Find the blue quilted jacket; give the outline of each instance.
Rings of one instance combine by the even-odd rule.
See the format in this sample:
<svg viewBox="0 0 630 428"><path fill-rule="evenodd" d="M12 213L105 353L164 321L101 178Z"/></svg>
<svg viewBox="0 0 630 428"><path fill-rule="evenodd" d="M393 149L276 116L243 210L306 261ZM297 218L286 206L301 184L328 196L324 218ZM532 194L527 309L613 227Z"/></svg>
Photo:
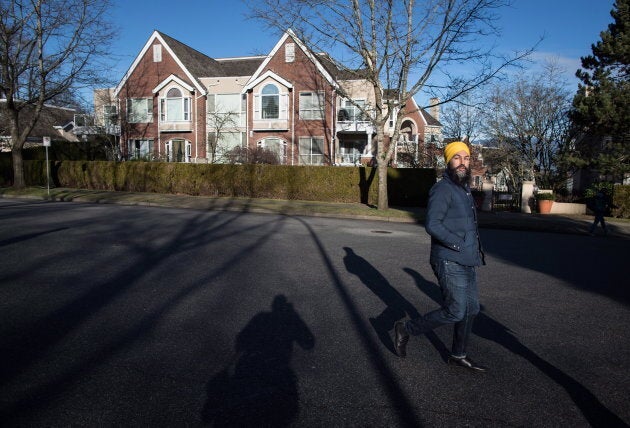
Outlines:
<svg viewBox="0 0 630 428"><path fill-rule="evenodd" d="M431 261L440 260L449 260L467 266L477 266L485 264L479 237L475 204L469 188L465 188L453 182L445 173L443 178L430 189L429 202L425 226L426 231L431 237Z"/></svg>

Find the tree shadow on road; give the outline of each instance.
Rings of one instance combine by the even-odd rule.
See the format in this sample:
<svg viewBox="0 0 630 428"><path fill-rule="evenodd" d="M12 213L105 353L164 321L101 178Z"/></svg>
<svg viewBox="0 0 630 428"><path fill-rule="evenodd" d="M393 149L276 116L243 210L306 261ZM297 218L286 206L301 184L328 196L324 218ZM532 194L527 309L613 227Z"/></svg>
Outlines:
<svg viewBox="0 0 630 428"><path fill-rule="evenodd" d="M311 226L306 222L297 218L308 231L325 266L327 275L348 313L352 326L356 332L364 351L373 370L379 378L383 389L388 396L388 401L393 406L397 419L397 426L406 427L417 427L422 426L419 417L411 399L406 394L393 371L382 353L380 348L369 332L361 315L346 286L338 273L332 260L323 244Z"/></svg>
<svg viewBox="0 0 630 428"><path fill-rule="evenodd" d="M150 310L134 312L134 317L128 321L128 327L111 336L103 337L101 330L87 327L90 318L119 300L125 300L134 307L133 290L143 287L146 276L167 260L185 252L201 248L209 242L217 242L226 237L226 227L241 215L236 214L225 217L209 216L201 211L185 221L178 218L177 228L162 242L156 243L150 233L160 234L164 233L159 224L155 225L144 220L140 239L130 238L126 232L131 221L124 216L114 219L108 219L108 233L99 235L99 239L129 247L129 252L137 255L134 263L128 266L124 265L111 276L99 277L81 269L64 279L70 284L82 283L84 276L95 277L90 287L82 287L65 302L40 318L36 313L25 316L19 329L7 323L2 340L3 352L0 357L0 384L4 390L0 410L4 422L33 414L51 404L56 398L97 367L106 362L115 354L130 347L155 328L161 318L182 301L209 283L232 266L232 261L212 267L204 276L160 292L164 294ZM20 378L50 356L51 349L63 343L71 334L81 334L82 340L94 345L84 349L76 358L63 358L64 364L56 367L56 371L42 372L37 382L29 383L24 390ZM278 231L283 222L273 222L271 229L264 233L253 243L234 256L235 260L259 246ZM94 224L94 218L79 222L72 218L73 228L77 229ZM107 259L100 259L93 265L96 270L98 265L107 263ZM62 255L66 259L72 259L73 253ZM41 269L44 262L40 259L36 268ZM261 223L252 228L259 229L265 228ZM25 264L23 270L35 269ZM51 256L50 263L57 262ZM9 387L19 390L14 393ZM12 279L4 277L7 282Z"/></svg>
<svg viewBox="0 0 630 428"><path fill-rule="evenodd" d="M580 383L557 367L542 358L522 343L509 328L486 314L483 308L476 318L472 332L481 337L494 342L526 360L565 390L590 424L594 427L620 427L627 426L621 419L602 404L596 396ZM434 283L428 281L418 272L412 269L406 268L403 270L413 277L418 288L430 298L439 303L440 299L439 287Z"/></svg>
<svg viewBox="0 0 630 428"><path fill-rule="evenodd" d="M313 349L315 342L315 338L308 327L284 295L277 295L272 302L272 311L256 314L238 335L236 340L234 361L211 379L206 385L207 399L203 411L203 422L215 426L266 426L280 427L289 426L298 413L299 405L297 378L290 365L294 342L304 349Z"/></svg>
<svg viewBox="0 0 630 428"><path fill-rule="evenodd" d="M386 348L395 354L393 342L389 333L393 329L396 322L408 316L412 318L418 318L419 314L415 307L408 301L394 288L389 283L383 275L366 260L358 255L349 247L343 247L346 253L343 260L347 270L358 277L386 306L384 310L375 317L370 317L370 322L379 338Z"/></svg>
<svg viewBox="0 0 630 428"><path fill-rule="evenodd" d="M348 271L356 275L377 297L381 299L386 306L384 310L375 317L370 317L370 322L382 343L391 352L395 354L394 344L390 333L393 329L395 323L407 317L415 319L420 317L419 311L393 287L390 284L384 276L365 259L359 256L350 248L344 247L346 254L344 258L344 263ZM426 336L439 352L445 361L449 353L443 342L439 339L435 333L429 332Z"/></svg>

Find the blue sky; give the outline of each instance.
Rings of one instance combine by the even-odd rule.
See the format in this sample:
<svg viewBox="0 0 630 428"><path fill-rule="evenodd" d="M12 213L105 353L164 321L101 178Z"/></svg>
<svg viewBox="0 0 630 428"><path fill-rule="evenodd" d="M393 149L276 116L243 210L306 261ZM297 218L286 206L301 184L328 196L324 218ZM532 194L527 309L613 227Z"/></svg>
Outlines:
<svg viewBox="0 0 630 428"><path fill-rule="evenodd" d="M188 0L179 4L170 0L113 0L112 17L120 29L118 38L112 44L119 57L118 63L111 66L114 79L120 79L151 34L156 29L214 58L234 57L268 53L278 40L278 36L269 32L265 32L257 22L247 19L245 6L238 0ZM512 6L502 9L499 24L502 30L499 49L508 52L524 49L534 45L542 35L544 39L539 45L533 59L540 62L545 58L555 58L567 71L567 81L577 90L577 79L572 77L580 64L579 57L591 54L590 45L601 39L599 35L612 21L610 14L615 0L513 0ZM422 104L427 100L417 99Z"/></svg>

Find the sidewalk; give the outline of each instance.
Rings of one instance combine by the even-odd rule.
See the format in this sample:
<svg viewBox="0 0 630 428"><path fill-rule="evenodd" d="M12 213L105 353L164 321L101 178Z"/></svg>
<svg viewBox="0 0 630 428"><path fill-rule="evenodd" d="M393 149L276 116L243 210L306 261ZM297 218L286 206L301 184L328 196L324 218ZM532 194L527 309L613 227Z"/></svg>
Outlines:
<svg viewBox="0 0 630 428"><path fill-rule="evenodd" d="M413 222L424 223L425 209L414 207L395 207L381 211L363 204L315 202L311 201L235 198L228 198L182 195L130 192L116 192L80 189L58 188L50 189L50 195L45 188L33 187L20 190L9 188L0 188L0 198L12 198L91 203L107 203L129 205L181 208L204 210L268 213L357 219L396 222ZM592 216L584 215L532 214L505 212L490 213L486 212L479 212L478 219L481 228L504 229L588 235L588 230L593 220ZM630 220L606 218L609 231L608 237L630 238ZM601 227L597 232L601 237Z"/></svg>

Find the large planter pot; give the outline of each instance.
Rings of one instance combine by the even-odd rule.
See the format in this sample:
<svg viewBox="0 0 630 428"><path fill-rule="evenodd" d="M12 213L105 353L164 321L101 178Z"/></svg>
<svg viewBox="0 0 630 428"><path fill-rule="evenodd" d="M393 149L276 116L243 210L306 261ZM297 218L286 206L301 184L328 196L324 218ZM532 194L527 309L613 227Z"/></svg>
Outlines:
<svg viewBox="0 0 630 428"><path fill-rule="evenodd" d="M550 200L538 200L538 209L540 214L549 214L551 211L552 206L554 201Z"/></svg>

